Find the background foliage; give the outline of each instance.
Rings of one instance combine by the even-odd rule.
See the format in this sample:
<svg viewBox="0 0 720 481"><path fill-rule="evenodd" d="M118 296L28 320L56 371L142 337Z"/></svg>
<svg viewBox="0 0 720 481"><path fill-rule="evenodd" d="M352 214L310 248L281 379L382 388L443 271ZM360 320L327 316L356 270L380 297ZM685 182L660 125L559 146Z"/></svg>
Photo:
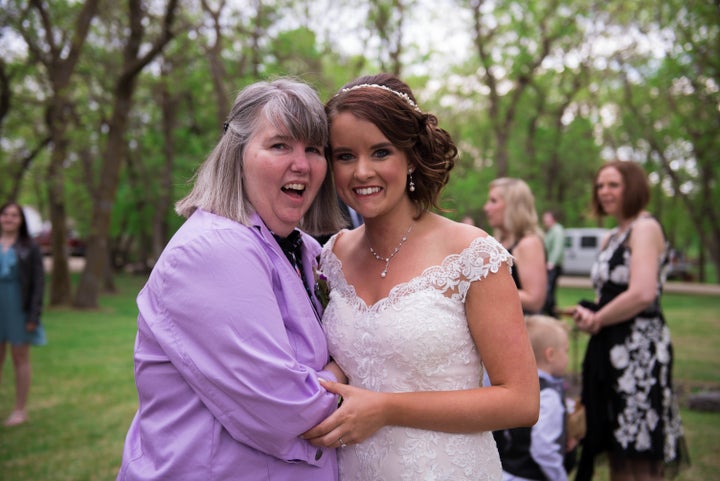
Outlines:
<svg viewBox="0 0 720 481"><path fill-rule="evenodd" d="M216 141L235 93L250 82L282 75L298 76L315 86L324 100L356 75L381 71L396 72L414 88L422 109L435 112L461 148L461 157L444 197L449 216L459 218L469 213L484 228L482 208L490 179L507 175L525 178L534 191L539 209L559 208L566 226L594 225L588 213L592 174L604 160L615 157L643 163L655 187L651 210L660 217L674 245L694 258L697 279L716 282L720 266L720 197L718 160L720 156L720 11L716 3L702 0L632 1L552 0L369 0L360 3L343 0L184 0L144 1L4 0L0 21L0 199L17 199L38 209L53 225L54 264L50 304L96 307L99 291L114 288L114 269L126 267L147 271L181 221L171 207L186 191L194 171ZM86 271L73 295L63 248L68 225L77 229L89 242Z"/></svg>

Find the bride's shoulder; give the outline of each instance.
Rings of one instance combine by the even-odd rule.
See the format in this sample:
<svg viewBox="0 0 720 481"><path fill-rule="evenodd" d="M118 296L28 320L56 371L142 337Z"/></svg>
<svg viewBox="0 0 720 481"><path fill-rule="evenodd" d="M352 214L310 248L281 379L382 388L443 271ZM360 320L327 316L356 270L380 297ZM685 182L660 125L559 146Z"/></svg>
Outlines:
<svg viewBox="0 0 720 481"><path fill-rule="evenodd" d="M455 221L439 216L435 231L436 241L443 246L444 251L449 254L459 254L467 250L479 247L486 248L492 248L503 247L492 236L482 229L472 225Z"/></svg>
<svg viewBox="0 0 720 481"><path fill-rule="evenodd" d="M342 253L350 250L360 242L361 235L358 231L365 229L361 227L351 230L347 229L343 229L331 237L324 246L324 250L329 250L340 256Z"/></svg>
<svg viewBox="0 0 720 481"><path fill-rule="evenodd" d="M484 278L491 272L497 272L504 265L511 265L512 258L505 248L493 237L483 230L474 226L446 219L439 222L436 226L436 231L433 235L438 246L437 257L445 259L438 266L439 271L432 272L441 272L457 280L463 279L473 281Z"/></svg>

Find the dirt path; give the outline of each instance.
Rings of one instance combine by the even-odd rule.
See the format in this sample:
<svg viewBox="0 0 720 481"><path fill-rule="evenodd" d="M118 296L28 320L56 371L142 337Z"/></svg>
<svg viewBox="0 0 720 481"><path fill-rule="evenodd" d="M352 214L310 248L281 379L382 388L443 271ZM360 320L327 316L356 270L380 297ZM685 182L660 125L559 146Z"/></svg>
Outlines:
<svg viewBox="0 0 720 481"><path fill-rule="evenodd" d="M672 293L710 295L720 296L720 285L671 281L666 283L665 288L665 292ZM561 276L558 281L558 287L592 288L589 277L579 276ZM71 272L81 272L85 264L85 259L82 257L69 257L69 267ZM51 257L45 256L44 263L46 272L51 272Z"/></svg>
<svg viewBox="0 0 720 481"><path fill-rule="evenodd" d="M85 263L85 259L82 257L69 257L69 266L70 272L80 272L84 269ZM43 261L46 274L47 273L51 273L52 269L52 256L44 256Z"/></svg>
<svg viewBox="0 0 720 481"><path fill-rule="evenodd" d="M703 284L686 282L672 281L666 282L664 292L669 293L692 294L720 296L720 285L714 284ZM563 287L592 288L590 279L587 277L561 276L558 281L558 286Z"/></svg>

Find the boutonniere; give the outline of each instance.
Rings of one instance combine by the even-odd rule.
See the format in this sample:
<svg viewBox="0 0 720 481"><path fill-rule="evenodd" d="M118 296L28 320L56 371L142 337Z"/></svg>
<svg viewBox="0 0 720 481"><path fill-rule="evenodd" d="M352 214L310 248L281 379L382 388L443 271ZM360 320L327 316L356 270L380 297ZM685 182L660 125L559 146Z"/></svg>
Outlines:
<svg viewBox="0 0 720 481"><path fill-rule="evenodd" d="M329 301L329 287L327 283L327 279L322 272L316 269L314 273L315 281L314 288L314 292L316 297L321 304L324 309L327 305Z"/></svg>

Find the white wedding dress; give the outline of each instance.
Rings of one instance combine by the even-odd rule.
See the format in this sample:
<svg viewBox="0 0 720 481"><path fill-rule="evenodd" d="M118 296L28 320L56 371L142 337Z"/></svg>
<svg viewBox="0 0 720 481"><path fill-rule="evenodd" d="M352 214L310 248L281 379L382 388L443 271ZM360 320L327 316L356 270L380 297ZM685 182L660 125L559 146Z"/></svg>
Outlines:
<svg viewBox="0 0 720 481"><path fill-rule="evenodd" d="M357 296L354 287L345 281L341 263L332 251L336 239L342 232L329 240L321 255L321 268L330 288L330 301L322 317L331 355L348 376L352 385L375 391L396 392L474 389L482 384L484 367L468 328L464 307L465 297L471 282L483 282L488 275L512 264L512 257L493 237L477 238L461 253L448 256L441 265L428 268L418 277L394 287L387 297L370 306ZM392 426L381 429L364 442L339 449L340 481L481 481L502 479L501 464L492 433L456 434Z"/></svg>

